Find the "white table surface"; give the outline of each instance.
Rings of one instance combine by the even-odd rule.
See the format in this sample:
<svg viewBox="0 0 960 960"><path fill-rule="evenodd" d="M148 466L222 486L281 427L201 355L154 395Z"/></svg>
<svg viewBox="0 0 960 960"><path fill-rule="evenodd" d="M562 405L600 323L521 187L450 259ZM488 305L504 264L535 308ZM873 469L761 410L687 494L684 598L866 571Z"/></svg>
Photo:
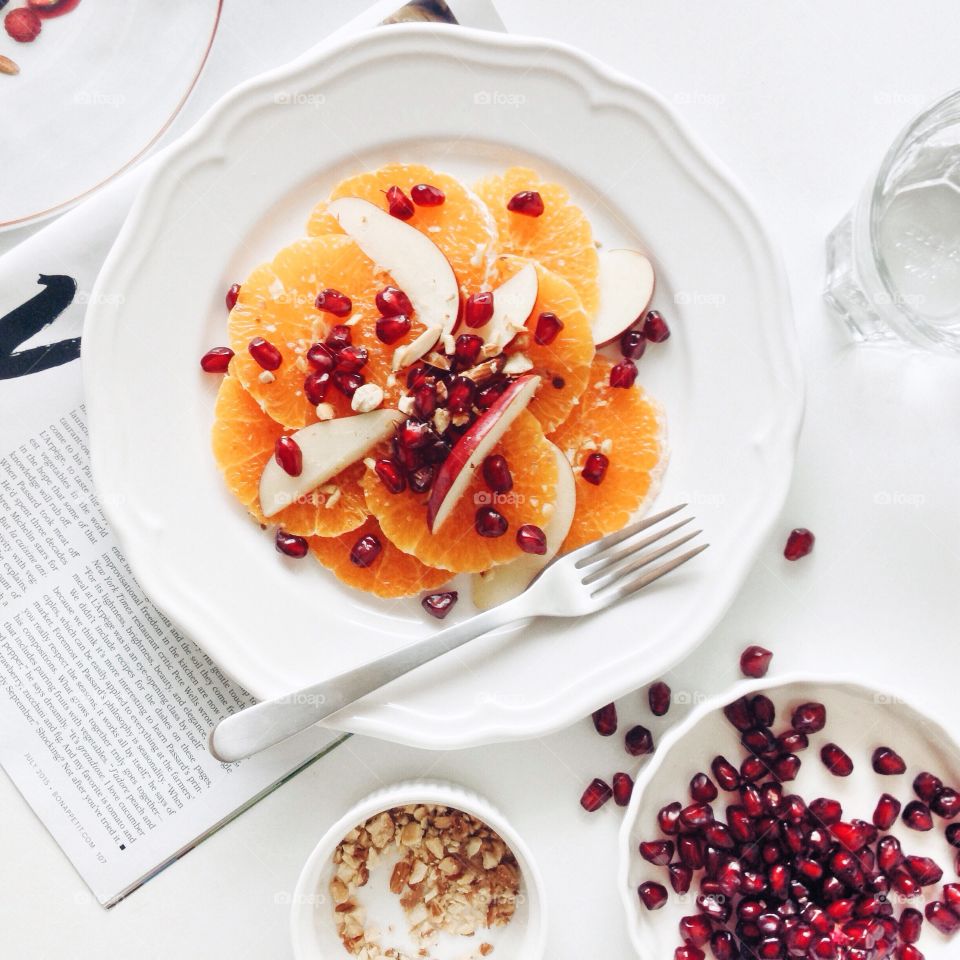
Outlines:
<svg viewBox="0 0 960 960"><path fill-rule="evenodd" d="M737 653L748 642L760 641L776 651L775 669L843 673L899 688L947 725L957 716L960 512L957 507L960 362L897 350L854 348L820 303L824 236L845 211L894 134L923 104L955 85L960 8L949 0L865 5L854 0L689 0L681 5L608 0L500 0L508 29L571 42L662 92L748 188L785 255L808 387L807 414L793 487L780 524L727 617L700 650L666 677L674 689L696 697L735 680ZM447 778L481 791L507 814L532 847L546 878L551 918L550 960L631 956L615 884L620 811L611 804L591 817L578 808L579 792L592 777L632 768L619 739L600 740L588 720L541 740L449 753L429 753L356 738L255 807L109 913L99 907L10 782L0 776L0 955L21 958L288 958L287 906L299 869L316 840L349 805L381 784L422 776ZM336 5L297 0L259 5L253 0L229 0L208 71L226 71L232 45L243 45L250 63L266 68L291 56L364 7L363 0L340 0ZM787 530L808 525L818 536L814 555L791 566L780 555ZM624 722L648 717L641 692L619 703Z"/></svg>

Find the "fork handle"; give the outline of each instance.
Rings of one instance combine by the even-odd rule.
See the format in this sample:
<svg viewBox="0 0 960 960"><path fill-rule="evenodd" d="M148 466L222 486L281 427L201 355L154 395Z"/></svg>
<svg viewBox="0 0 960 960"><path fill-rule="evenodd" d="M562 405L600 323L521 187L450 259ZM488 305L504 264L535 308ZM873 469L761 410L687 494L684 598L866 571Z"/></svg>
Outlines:
<svg viewBox="0 0 960 960"><path fill-rule="evenodd" d="M422 640L398 649L372 662L282 697L260 703L222 719L212 730L209 739L209 750L221 762L235 762L272 746L322 720L400 677L488 632L529 616L529 612L517 605L518 597L466 620L452 625Z"/></svg>

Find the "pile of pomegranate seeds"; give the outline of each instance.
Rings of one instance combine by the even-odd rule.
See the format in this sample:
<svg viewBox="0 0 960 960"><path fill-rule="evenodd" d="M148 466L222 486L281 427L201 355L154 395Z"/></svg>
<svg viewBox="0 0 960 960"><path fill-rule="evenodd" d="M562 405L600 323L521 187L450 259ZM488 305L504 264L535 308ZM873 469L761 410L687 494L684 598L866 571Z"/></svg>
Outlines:
<svg viewBox="0 0 960 960"><path fill-rule="evenodd" d="M812 550L814 545L815 539L814 535L808 530L804 528L796 528L789 534L784 551L784 555L787 560L795 561L809 554Z"/></svg>
<svg viewBox="0 0 960 960"><path fill-rule="evenodd" d="M776 737L772 731L776 710L770 698L760 694L731 703L723 710L749 752L740 769L722 755L710 764L715 781L701 771L689 784L689 800L669 802L656 816L663 838L640 842L639 855L647 862L663 869L676 894L685 896L698 873L697 913L683 917L678 925L682 944L675 949L674 960L705 960L707 946L717 960L924 960L917 944L925 921L948 937L960 930L960 883L946 883L939 899L931 899L922 910L908 905L897 918L893 895L916 898L941 882L944 872L932 858L907 854L896 837L887 833L901 813L901 802L886 792L880 797L871 822L845 818L841 803L825 797L808 802L782 785L795 777L801 764L794 751L808 747L808 735L825 729L828 713L822 703L803 703L792 711L790 728ZM954 790L926 771L912 781L916 798L903 807L902 822L913 829L933 829L932 810L945 810L944 820L958 816ZM826 742L819 755L832 774L849 777L855 770L854 762L840 746ZM888 776L904 774L907 765L892 748L880 747L871 758L875 771ZM638 887L638 897L647 910L660 910L669 898L665 885L649 879ZM960 823L947 825L946 839L960 849ZM712 805L719 795L718 786L729 798L721 817Z"/></svg>

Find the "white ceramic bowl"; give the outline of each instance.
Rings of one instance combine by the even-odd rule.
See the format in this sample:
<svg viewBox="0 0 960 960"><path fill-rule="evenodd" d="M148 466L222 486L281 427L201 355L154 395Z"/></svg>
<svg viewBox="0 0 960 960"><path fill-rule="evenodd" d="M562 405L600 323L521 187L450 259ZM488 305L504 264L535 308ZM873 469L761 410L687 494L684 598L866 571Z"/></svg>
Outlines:
<svg viewBox="0 0 960 960"><path fill-rule="evenodd" d="M920 770L929 770L954 786L960 785L960 746L941 726L895 695L863 686L855 681L795 675L740 682L723 694L703 702L664 737L655 754L638 777L620 835L619 886L632 942L640 957L669 957L680 943L676 925L682 916L696 912L696 880L689 894L681 898L671 890L667 905L655 912L647 911L638 900L637 886L646 880L655 880L669 887L665 868L649 865L638 854L639 842L661 838L656 817L662 806L676 800L687 800L690 777L701 770L711 776L710 763L719 753L738 766L744 755L735 729L722 713L722 708L745 694L767 692L777 707L776 733L787 727L792 708L807 701L820 701L828 708L826 729L810 737L810 747L800 755L803 763L799 776L785 788L807 799L830 797L843 803L844 817L870 820L880 794L888 791L904 803L913 798L912 780ZM933 857L944 869L944 883L952 880L955 851L946 844L943 821L935 817L934 831L919 834L900 823L892 828L910 854ZM903 776L887 777L874 774L870 760L874 748L889 745L902 755L909 768ZM848 779L830 775L819 758L820 747L834 741L854 759L855 771ZM919 946L928 960L956 958L956 942L951 950L946 939L926 923ZM732 796L721 791L717 804ZM931 894L939 893L940 885L929 888Z"/></svg>
<svg viewBox="0 0 960 960"><path fill-rule="evenodd" d="M349 831L381 811L409 804L437 804L457 809L476 817L498 833L515 855L521 874L521 886L515 915L507 927L480 933L469 942L457 937L457 948L450 956L462 956L484 940L494 944L496 957L541 960L545 952L547 916L541 876L525 843L500 813L484 798L453 784L434 781L410 781L382 789L365 798L348 812L325 834L309 857L299 878L293 900L291 926L294 954L297 960L345 960L349 958L336 932L328 889L333 870L332 855L338 844ZM390 918L400 920L396 928L403 931L401 912L394 896L384 889L382 903L393 907ZM371 882L365 890L368 902L379 905L381 901ZM447 960L438 947L429 954ZM370 911L367 918L375 923L379 917Z"/></svg>

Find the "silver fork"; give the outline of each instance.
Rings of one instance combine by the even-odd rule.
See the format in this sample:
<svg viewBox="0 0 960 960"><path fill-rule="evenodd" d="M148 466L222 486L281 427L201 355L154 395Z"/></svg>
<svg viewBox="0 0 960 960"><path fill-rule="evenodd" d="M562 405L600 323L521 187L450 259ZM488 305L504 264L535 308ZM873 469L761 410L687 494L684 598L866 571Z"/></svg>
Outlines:
<svg viewBox="0 0 960 960"><path fill-rule="evenodd" d="M687 505L681 504L553 560L524 592L509 601L355 669L277 699L262 702L222 719L210 733L210 751L220 761L233 762L248 757L309 727L403 675L495 629L533 616L576 617L593 613L631 595L690 560L709 546L703 543L676 555L676 551L703 531L695 530L663 544L654 546L689 523L693 517L662 525ZM647 570L655 561L673 555L662 563Z"/></svg>

